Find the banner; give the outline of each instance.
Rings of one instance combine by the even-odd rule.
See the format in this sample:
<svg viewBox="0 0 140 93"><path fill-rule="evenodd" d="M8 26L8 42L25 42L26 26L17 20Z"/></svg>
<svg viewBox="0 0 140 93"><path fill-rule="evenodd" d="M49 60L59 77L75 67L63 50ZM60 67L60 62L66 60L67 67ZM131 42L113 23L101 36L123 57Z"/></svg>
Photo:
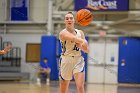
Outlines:
<svg viewBox="0 0 140 93"><path fill-rule="evenodd" d="M96 11L128 11L129 9L129 0L74 0L75 1L75 5L74 9L75 7L75 11L77 11L84 8Z"/></svg>
<svg viewBox="0 0 140 93"><path fill-rule="evenodd" d="M29 10L28 12L29 8L28 10L29 6L29 0L10 0L10 8L11 20L14 21L24 21L28 20L28 14Z"/></svg>

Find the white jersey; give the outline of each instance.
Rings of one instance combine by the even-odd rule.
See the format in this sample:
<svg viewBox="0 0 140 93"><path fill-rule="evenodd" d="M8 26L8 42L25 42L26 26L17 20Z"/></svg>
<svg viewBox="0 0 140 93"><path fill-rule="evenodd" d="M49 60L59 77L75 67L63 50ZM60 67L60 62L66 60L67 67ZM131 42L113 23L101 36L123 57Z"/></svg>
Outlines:
<svg viewBox="0 0 140 93"><path fill-rule="evenodd" d="M76 45L76 43L69 40L63 41L63 43L60 39L62 47L62 55L71 56L81 56L81 51ZM76 29L75 28L76 36L79 38L81 38L81 35L80 30ZM63 31L67 31L65 28Z"/></svg>

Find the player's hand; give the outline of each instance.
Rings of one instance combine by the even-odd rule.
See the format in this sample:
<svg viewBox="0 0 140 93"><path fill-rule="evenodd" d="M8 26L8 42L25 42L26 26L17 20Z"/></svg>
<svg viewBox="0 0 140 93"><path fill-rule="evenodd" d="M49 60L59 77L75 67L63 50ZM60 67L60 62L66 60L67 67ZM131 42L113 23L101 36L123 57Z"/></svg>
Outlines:
<svg viewBox="0 0 140 93"><path fill-rule="evenodd" d="M12 47L13 46L10 45L6 46L2 51L1 49L0 54L5 54L11 50Z"/></svg>
<svg viewBox="0 0 140 93"><path fill-rule="evenodd" d="M12 48L12 45L9 45L5 47L4 50L5 53L9 52Z"/></svg>
<svg viewBox="0 0 140 93"><path fill-rule="evenodd" d="M87 48L88 46L88 44L86 40L85 39L81 45L82 48Z"/></svg>
<svg viewBox="0 0 140 93"><path fill-rule="evenodd" d="M76 43L76 46L81 49L83 47L87 47L87 41L85 40L84 39L82 43Z"/></svg>
<svg viewBox="0 0 140 93"><path fill-rule="evenodd" d="M84 40L83 43L79 44L81 43L76 43L76 46L86 53L90 52L89 51L88 44L86 40Z"/></svg>
<svg viewBox="0 0 140 93"><path fill-rule="evenodd" d="M81 47L82 47L80 43L76 43L76 47L77 47L81 49Z"/></svg>
<svg viewBox="0 0 140 93"><path fill-rule="evenodd" d="M6 51L2 50L1 49L1 54L6 54Z"/></svg>

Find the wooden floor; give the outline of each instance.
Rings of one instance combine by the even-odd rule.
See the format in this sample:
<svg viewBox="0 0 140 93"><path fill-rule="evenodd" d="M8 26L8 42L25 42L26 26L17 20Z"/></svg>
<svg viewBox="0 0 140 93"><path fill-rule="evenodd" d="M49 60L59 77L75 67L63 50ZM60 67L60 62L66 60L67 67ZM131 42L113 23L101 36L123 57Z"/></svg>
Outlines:
<svg viewBox="0 0 140 93"><path fill-rule="evenodd" d="M21 82L23 83L19 82L18 83L16 82L0 82L0 93L59 93L59 82L54 81L49 84L51 85L47 85L43 84L40 86L34 83L25 83ZM140 86L128 85L110 85L94 84L85 84L85 90L86 92L84 93L140 93ZM75 84L74 82L71 82L69 88L68 93L77 93L76 91Z"/></svg>

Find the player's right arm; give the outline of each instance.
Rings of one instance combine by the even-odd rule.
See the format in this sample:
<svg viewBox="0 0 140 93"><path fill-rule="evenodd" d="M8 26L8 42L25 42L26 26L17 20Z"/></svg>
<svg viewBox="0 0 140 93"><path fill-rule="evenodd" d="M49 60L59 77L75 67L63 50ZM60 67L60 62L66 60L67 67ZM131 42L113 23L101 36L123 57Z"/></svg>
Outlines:
<svg viewBox="0 0 140 93"><path fill-rule="evenodd" d="M79 38L67 31L61 31L59 35L60 40L62 41L69 40L76 43L81 43L85 42L84 39Z"/></svg>
<svg viewBox="0 0 140 93"><path fill-rule="evenodd" d="M5 54L7 53L3 50L0 50L0 54Z"/></svg>
<svg viewBox="0 0 140 93"><path fill-rule="evenodd" d="M10 45L6 46L3 50L0 50L0 54L5 54L9 52L11 50L12 46Z"/></svg>

